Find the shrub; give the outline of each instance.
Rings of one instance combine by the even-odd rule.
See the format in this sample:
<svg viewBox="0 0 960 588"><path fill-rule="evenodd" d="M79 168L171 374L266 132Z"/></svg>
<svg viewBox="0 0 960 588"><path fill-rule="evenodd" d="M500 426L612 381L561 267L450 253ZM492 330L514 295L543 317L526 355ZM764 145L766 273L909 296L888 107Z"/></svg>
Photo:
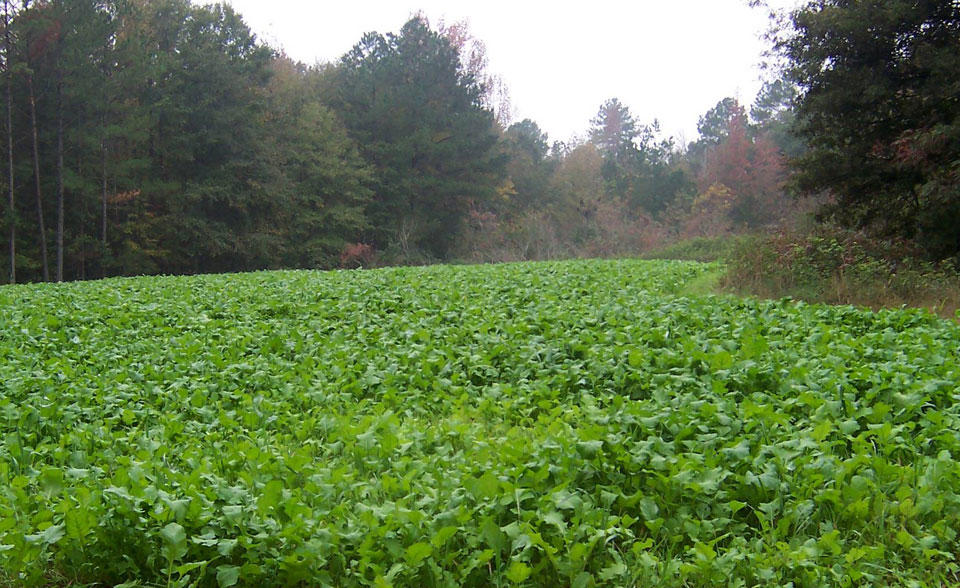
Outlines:
<svg viewBox="0 0 960 588"><path fill-rule="evenodd" d="M371 245L363 243L354 243L345 245L340 255L340 266L343 268L353 268L368 267L374 264L377 256L375 250Z"/></svg>
<svg viewBox="0 0 960 588"><path fill-rule="evenodd" d="M904 240L888 240L872 238L864 233L825 226L808 233L779 232L771 235L757 236L739 241L729 258L725 286L739 292L774 298L788 296L808 301L869 306L873 308L907 306L925 307L946 316L953 316L960 304L960 275L953 260L934 263L921 259L921 251L913 244Z"/></svg>

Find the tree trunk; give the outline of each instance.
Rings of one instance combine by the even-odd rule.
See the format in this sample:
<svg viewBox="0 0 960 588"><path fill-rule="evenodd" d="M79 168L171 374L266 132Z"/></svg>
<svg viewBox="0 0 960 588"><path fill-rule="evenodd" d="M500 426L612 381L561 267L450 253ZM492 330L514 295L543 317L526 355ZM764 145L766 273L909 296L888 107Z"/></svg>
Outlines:
<svg viewBox="0 0 960 588"><path fill-rule="evenodd" d="M107 170L106 166L107 160L105 130L106 126L105 121L105 117L103 115L101 125L104 130L104 135L101 140L101 192L102 222L101 231L102 249L100 257L101 271L101 277L106 277L106 266L105 259L108 251L107 234L108 209L107 204Z"/></svg>
<svg viewBox="0 0 960 588"><path fill-rule="evenodd" d="M56 88L57 98L57 174L58 190L56 244L56 282L63 282L64 240L64 193L63 170L63 97L62 93L63 79L63 70L58 67Z"/></svg>
<svg viewBox="0 0 960 588"><path fill-rule="evenodd" d="M79 229L79 279L82 281L86 280L86 260L87 256L86 247L86 243L85 226L87 211L86 205L87 201L84 197L79 198L80 206ZM83 178L83 170L82 161L78 153L76 167L78 176Z"/></svg>
<svg viewBox="0 0 960 588"><path fill-rule="evenodd" d="M11 284L16 283L16 215L14 179L13 139L12 126L12 98L11 49L11 42L9 30L9 0L4 0L4 14L3 18L4 34L4 56L6 64L6 92L7 122L8 176L9 224L9 280Z"/></svg>
<svg viewBox="0 0 960 588"><path fill-rule="evenodd" d="M28 91L30 104L30 112L32 136L33 165L40 240L39 239L41 257L43 280L49 281L49 270L46 239L46 230L44 220L40 175L40 170L36 108L36 102L35 98L32 73L28 73L27 78Z"/></svg>

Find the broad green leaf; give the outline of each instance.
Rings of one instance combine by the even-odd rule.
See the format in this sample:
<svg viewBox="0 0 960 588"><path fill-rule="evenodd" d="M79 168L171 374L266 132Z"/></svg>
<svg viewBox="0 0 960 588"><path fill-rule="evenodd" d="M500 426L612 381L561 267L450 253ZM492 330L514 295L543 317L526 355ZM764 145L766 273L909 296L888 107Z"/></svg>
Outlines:
<svg viewBox="0 0 960 588"><path fill-rule="evenodd" d="M163 543L161 551L164 558L169 561L175 561L183 557L187 552L188 547L184 528L179 523L169 523L159 533Z"/></svg>
<svg viewBox="0 0 960 588"><path fill-rule="evenodd" d="M429 543L419 542L413 544L406 548L404 555L407 564L412 567L418 566L421 562L432 554L433 548Z"/></svg>
<svg viewBox="0 0 960 588"><path fill-rule="evenodd" d="M458 531L457 527L451 526L447 526L440 529L431 539L431 543L437 548L442 548Z"/></svg>
<svg viewBox="0 0 960 588"><path fill-rule="evenodd" d="M224 588L236 585L240 577L241 569L239 566L234 566L222 565L217 567L216 577L217 583L220 588Z"/></svg>
<svg viewBox="0 0 960 588"><path fill-rule="evenodd" d="M523 582L530 577L531 569L527 564L517 561L512 561L507 571L506 576L513 583L518 584Z"/></svg>
<svg viewBox="0 0 960 588"><path fill-rule="evenodd" d="M601 580L608 581L612 580L626 574L628 570L626 565L622 562L617 562L607 567L603 568L598 575Z"/></svg>
<svg viewBox="0 0 960 588"><path fill-rule="evenodd" d="M593 576L589 572L581 572L576 576L571 584L571 588L591 588L596 585Z"/></svg>
<svg viewBox="0 0 960 588"><path fill-rule="evenodd" d="M656 519L659 512L659 508L654 499L648 496L641 499L638 503L642 514L645 519L649 521Z"/></svg>

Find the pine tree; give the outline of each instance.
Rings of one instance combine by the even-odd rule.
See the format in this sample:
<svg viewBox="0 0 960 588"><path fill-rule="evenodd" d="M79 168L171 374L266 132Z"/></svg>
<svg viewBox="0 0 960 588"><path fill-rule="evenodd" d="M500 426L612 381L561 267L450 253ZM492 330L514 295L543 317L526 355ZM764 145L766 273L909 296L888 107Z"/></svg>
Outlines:
<svg viewBox="0 0 960 588"><path fill-rule="evenodd" d="M496 152L497 136L493 113L483 106L482 87L464 69L456 49L419 17L407 21L398 34L369 34L341 59L338 69L337 97L333 103L375 174L374 197L367 211L375 227L373 238L381 246L398 241L405 243L412 232L412 244L434 256L442 258L453 244L467 214L470 202L485 202L493 198L503 176L504 159Z"/></svg>

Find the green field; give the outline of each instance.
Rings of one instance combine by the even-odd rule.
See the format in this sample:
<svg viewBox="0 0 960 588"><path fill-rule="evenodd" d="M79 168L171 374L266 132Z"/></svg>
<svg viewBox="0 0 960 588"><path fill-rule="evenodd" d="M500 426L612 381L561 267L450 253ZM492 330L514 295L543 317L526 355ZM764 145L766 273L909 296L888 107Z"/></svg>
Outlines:
<svg viewBox="0 0 960 588"><path fill-rule="evenodd" d="M626 586L885 585L940 586L957 584L960 522L960 326L917 310L872 312L858 309L684 294L686 286L716 268L688 262L630 260L389 269L357 272L281 272L5 287L0 296L0 586L98 583L155 586Z"/></svg>

